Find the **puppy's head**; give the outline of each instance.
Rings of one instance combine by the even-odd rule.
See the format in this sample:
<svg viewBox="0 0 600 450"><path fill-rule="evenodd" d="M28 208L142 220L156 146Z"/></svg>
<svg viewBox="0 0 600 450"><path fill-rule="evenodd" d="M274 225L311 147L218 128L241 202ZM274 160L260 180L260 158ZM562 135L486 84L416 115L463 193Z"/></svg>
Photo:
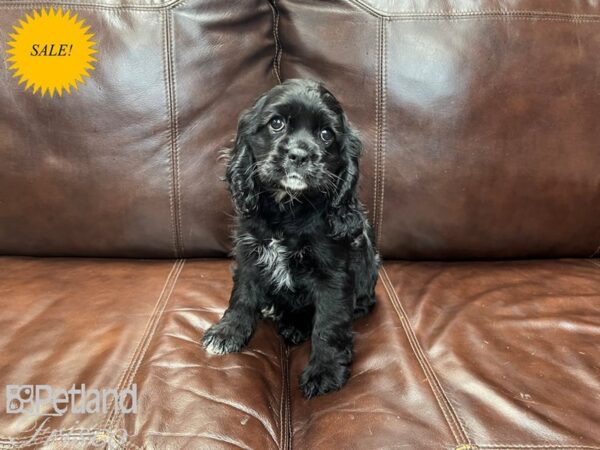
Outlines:
<svg viewBox="0 0 600 450"><path fill-rule="evenodd" d="M229 161L226 175L238 212L247 213L256 206L258 195L263 192L273 192L275 199L283 199L287 193L295 197L303 193L319 193L330 197L334 204L339 203L356 188L358 158L361 150L360 141L350 125L337 99L320 84L309 80L293 79L275 87L261 96L249 110L243 113L239 121L236 142Z"/></svg>

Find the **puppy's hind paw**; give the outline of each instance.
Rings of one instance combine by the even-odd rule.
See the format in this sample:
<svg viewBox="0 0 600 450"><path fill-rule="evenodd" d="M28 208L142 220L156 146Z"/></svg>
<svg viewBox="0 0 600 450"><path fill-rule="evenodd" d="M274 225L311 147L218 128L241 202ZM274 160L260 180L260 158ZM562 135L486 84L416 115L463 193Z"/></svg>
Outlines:
<svg viewBox="0 0 600 450"><path fill-rule="evenodd" d="M305 398L309 399L324 394L341 389L347 381L350 375L350 370L348 366L344 365L330 365L322 364L320 365L309 365L302 373L300 379L300 388Z"/></svg>
<svg viewBox="0 0 600 450"><path fill-rule="evenodd" d="M208 353L217 355L221 355L234 352L239 352L246 344L248 339L244 334L240 332L240 329L226 323L221 322L210 327L205 333L202 339L203 346Z"/></svg>
<svg viewBox="0 0 600 450"><path fill-rule="evenodd" d="M353 311L353 320L356 320L365 316L370 313L373 309L375 305L376 301L374 296L363 296L358 299L355 307Z"/></svg>
<svg viewBox="0 0 600 450"><path fill-rule="evenodd" d="M279 332L282 337L287 344L291 346L300 344L306 341L310 338L311 332L310 330L302 330L298 328L291 326L279 326Z"/></svg>

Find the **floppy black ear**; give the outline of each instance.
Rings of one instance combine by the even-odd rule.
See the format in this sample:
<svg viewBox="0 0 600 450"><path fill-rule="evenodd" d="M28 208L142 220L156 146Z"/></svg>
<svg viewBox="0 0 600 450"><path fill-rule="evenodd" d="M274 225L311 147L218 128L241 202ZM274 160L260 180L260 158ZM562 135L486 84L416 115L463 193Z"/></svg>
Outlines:
<svg viewBox="0 0 600 450"><path fill-rule="evenodd" d="M263 94L255 103L251 108L243 112L239 119L234 146L229 152L225 176L232 199L235 210L238 215L249 215L257 208L258 200L258 193L255 184L255 162L252 150L249 143L249 137L258 130L258 114L264 103L266 98Z"/></svg>
<svg viewBox="0 0 600 450"><path fill-rule="evenodd" d="M363 225L361 211L361 206L358 200L357 191L359 172L359 160L363 146L358 134L351 126L345 114L342 114L342 118L343 136L341 140L340 156L343 162L343 167L338 180L336 192L333 198L328 218L332 230L331 235L336 238L353 237L362 232Z"/></svg>
<svg viewBox="0 0 600 450"><path fill-rule="evenodd" d="M351 126L345 114L342 114L342 125L344 133L341 144L340 155L344 163L343 169L340 175L340 179L337 186L337 191L333 201L333 207L339 207L350 198L356 195L356 191L358 182L358 164L363 146L358 134Z"/></svg>

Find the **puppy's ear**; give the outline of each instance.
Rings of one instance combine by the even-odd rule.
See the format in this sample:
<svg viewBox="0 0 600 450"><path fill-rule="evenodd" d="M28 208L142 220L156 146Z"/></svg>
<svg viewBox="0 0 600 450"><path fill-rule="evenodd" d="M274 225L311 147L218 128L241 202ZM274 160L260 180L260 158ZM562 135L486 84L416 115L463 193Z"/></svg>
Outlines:
<svg viewBox="0 0 600 450"><path fill-rule="evenodd" d="M342 113L342 125L344 134L342 139L340 153L343 163L343 169L340 175L340 180L337 187L337 191L333 201L333 206L337 208L350 198L356 195L358 179L358 165L359 159L362 153L363 146L357 132L353 129L344 113Z"/></svg>
<svg viewBox="0 0 600 450"><path fill-rule="evenodd" d="M336 192L333 198L328 219L332 230L331 235L336 238L353 237L362 232L363 222L362 224L361 206L358 200L357 193L357 189L359 173L359 160L363 146L357 132L353 129L344 113L342 113L343 138L341 140L340 156L343 162L343 167L339 177Z"/></svg>
<svg viewBox="0 0 600 450"><path fill-rule="evenodd" d="M255 171L253 166L255 162L252 150L249 144L249 137L258 130L258 116L266 100L266 96L262 95L251 108L243 112L238 122L237 132L233 148L229 152L225 175L235 210L238 215L249 215L257 208L258 200L258 195L255 185Z"/></svg>

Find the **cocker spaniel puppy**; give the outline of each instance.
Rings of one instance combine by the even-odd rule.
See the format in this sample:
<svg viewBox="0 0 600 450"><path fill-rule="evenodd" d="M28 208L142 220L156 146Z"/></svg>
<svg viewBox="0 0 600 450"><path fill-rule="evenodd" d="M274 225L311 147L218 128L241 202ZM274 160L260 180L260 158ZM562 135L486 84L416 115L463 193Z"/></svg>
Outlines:
<svg viewBox="0 0 600 450"><path fill-rule="evenodd" d="M277 86L264 94L240 118L234 147L230 152L226 170L226 178L236 211L234 284L228 308L219 322L205 332L202 343L209 353L220 354L239 351L247 344L260 318L271 318L286 342L292 345L312 339L311 359L299 379L303 394L308 398L342 388L349 377L352 354L352 320L368 313L375 304L374 292L379 264L379 256L374 245L372 230L357 196L358 166L362 145L336 98L320 84L307 80L294 79Z"/></svg>

